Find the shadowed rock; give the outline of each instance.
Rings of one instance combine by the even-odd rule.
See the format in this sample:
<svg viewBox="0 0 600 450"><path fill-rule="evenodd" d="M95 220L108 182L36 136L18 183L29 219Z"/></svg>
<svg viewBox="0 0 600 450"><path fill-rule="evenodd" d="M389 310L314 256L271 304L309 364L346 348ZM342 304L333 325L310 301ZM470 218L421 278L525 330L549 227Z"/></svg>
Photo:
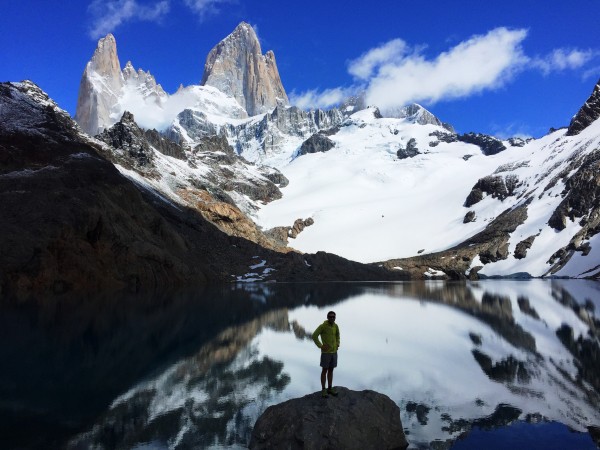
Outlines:
<svg viewBox="0 0 600 450"><path fill-rule="evenodd" d="M358 449L364 450L405 449L409 446L403 431L399 407L387 396L370 390L359 392L341 387L338 397L322 398L319 392L269 407L259 418L253 430L249 448L254 450L263 449Z"/></svg>
<svg viewBox="0 0 600 450"><path fill-rule="evenodd" d="M588 99L571 121L566 134L569 136L573 136L578 134L589 125L600 117L600 80L596 85L592 93Z"/></svg>

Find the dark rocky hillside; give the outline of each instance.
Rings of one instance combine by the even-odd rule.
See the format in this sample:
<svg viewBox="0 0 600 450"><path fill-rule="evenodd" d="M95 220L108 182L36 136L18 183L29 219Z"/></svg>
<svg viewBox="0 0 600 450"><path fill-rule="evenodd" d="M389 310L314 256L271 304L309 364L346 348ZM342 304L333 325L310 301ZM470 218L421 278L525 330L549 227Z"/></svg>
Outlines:
<svg viewBox="0 0 600 450"><path fill-rule="evenodd" d="M101 144L82 133L66 112L62 111L32 82L0 84L0 203L2 207L0 222L0 292L5 296L107 290L145 290L168 285L231 281L252 271L253 264L269 268L258 275L258 279L311 280L369 280L399 278L381 268L359 264L322 252L312 255L271 251L245 239L225 234L194 210L174 205L152 190L140 188L125 177L102 155Z"/></svg>

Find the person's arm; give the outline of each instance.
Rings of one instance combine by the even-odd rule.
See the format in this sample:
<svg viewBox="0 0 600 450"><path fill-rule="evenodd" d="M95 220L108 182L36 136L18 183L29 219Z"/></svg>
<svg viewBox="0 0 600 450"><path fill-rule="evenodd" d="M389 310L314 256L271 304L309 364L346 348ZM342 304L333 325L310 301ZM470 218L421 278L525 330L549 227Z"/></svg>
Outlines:
<svg viewBox="0 0 600 450"><path fill-rule="evenodd" d="M318 325L320 326L313 332L312 337L313 340L317 346L317 347L322 348L322 345L324 345L320 342L319 337L321 333L321 329L322 325Z"/></svg>
<svg viewBox="0 0 600 450"><path fill-rule="evenodd" d="M336 325L336 334L337 348L341 347L340 346L340 335L339 326Z"/></svg>

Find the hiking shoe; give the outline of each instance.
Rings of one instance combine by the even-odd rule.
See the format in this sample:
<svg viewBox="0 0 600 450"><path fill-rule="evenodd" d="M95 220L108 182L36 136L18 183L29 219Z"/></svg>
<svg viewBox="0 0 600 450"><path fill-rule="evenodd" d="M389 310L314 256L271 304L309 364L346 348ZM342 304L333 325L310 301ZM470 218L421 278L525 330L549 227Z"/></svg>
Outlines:
<svg viewBox="0 0 600 450"><path fill-rule="evenodd" d="M327 388L327 393L331 395L336 396L338 395L338 391L334 388L333 387L328 389Z"/></svg>
<svg viewBox="0 0 600 450"><path fill-rule="evenodd" d="M325 388L324 390L323 388L321 396L324 398L326 398L330 395L328 395L328 392Z"/></svg>

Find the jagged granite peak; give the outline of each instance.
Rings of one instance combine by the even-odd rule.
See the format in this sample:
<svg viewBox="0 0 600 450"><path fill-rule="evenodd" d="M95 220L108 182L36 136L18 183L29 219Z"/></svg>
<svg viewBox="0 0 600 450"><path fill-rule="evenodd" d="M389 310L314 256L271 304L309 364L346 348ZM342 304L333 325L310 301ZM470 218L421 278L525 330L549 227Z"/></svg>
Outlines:
<svg viewBox="0 0 600 450"><path fill-rule="evenodd" d="M600 117L600 79L596 84L592 93L588 99L573 118L570 123L569 127L566 134L569 136L573 136L578 134L596 120Z"/></svg>
<svg viewBox="0 0 600 450"><path fill-rule="evenodd" d="M80 126L86 133L93 135L111 125L110 113L113 106L117 103L119 94L124 82L117 53L116 40L111 33L100 39L91 59L87 64L81 79L79 90L75 119Z"/></svg>
<svg viewBox="0 0 600 450"><path fill-rule="evenodd" d="M119 103L125 88L138 91L144 99L151 98L158 102L167 95L160 84L158 84L150 72L146 72L141 69L136 70L129 60L122 71L117 52L116 40L111 33L100 39L92 57L86 66L80 84L75 120L85 132L91 135L95 135L110 127L117 122L123 113Z"/></svg>
<svg viewBox="0 0 600 450"><path fill-rule="evenodd" d="M383 111L383 116L387 118L394 118L405 119L410 122L423 125L431 124L442 127L454 133L455 131L452 125L443 122L424 107L416 103L414 103L398 108L387 109Z"/></svg>
<svg viewBox="0 0 600 450"><path fill-rule="evenodd" d="M131 62L129 60L122 72L124 80L127 83L138 87L146 91L147 96L153 96L157 98L162 97L167 95L161 85L157 83L154 77L151 73L140 68L136 71Z"/></svg>
<svg viewBox="0 0 600 450"><path fill-rule="evenodd" d="M289 101L278 72L274 53L270 51L263 55L258 38L252 26L245 22L241 22L232 33L216 45L209 53L206 60L201 84L215 87L225 93L232 96L245 108L249 115L255 115L271 111L279 104L288 105Z"/></svg>

